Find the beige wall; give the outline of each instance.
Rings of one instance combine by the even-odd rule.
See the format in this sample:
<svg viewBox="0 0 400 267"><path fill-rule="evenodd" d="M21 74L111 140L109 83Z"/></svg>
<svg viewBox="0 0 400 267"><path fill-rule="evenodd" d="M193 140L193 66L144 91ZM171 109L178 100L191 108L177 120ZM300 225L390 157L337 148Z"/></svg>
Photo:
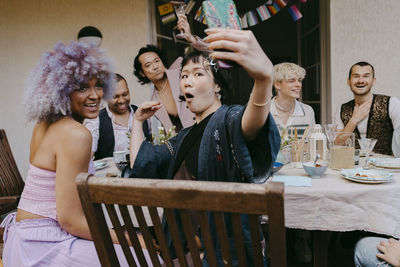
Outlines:
<svg viewBox="0 0 400 267"><path fill-rule="evenodd" d="M68 0L0 0L0 93L0 128L6 129L18 165L24 177L28 164L29 142L32 125L24 123L23 108L21 102L25 79L42 54L52 48L57 41L67 42L76 38L77 33L83 26L90 25L98 27L103 34L102 48L106 49L110 57L114 59L118 71L127 78L131 91L133 103L140 103L149 97L147 87L140 86L132 74L132 62L137 50L151 40L147 0ZM330 0L332 93L331 100L333 114L339 104L349 100L352 96L346 84L348 68L356 61L367 60L375 66L377 81L374 91L400 97L397 81L397 76L400 71L400 49L396 49L400 41L400 24L398 20L400 1L396 0Z"/></svg>
<svg viewBox="0 0 400 267"><path fill-rule="evenodd" d="M400 0L330 0L331 32L331 66L332 94L331 99L333 116L338 105L352 99L352 95L347 85L348 72L351 65L359 61L368 61L374 66L376 74L376 83L372 90L375 92L400 97L398 78L400 71L400 25L399 20Z"/></svg>
<svg viewBox="0 0 400 267"><path fill-rule="evenodd" d="M25 123L21 101L23 96L24 81L43 53L51 49L57 41L68 42L75 39L80 29L85 26L90 25L97 27L103 33L103 42L101 47L107 50L108 55L115 61L116 71L126 77L131 90L132 102L139 103L148 98L148 89L139 86L132 74L132 63L138 49L150 40L148 5L148 0L93 0L0 0L0 64L1 68L0 77L0 128L5 128L18 165L22 175L25 176L28 164L29 142L33 125Z"/></svg>

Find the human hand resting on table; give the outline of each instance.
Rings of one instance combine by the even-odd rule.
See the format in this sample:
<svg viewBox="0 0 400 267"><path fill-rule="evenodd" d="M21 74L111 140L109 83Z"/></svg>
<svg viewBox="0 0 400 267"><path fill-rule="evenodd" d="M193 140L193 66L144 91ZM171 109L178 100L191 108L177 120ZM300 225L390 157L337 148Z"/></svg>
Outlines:
<svg viewBox="0 0 400 267"><path fill-rule="evenodd" d="M203 40L209 44L209 50L215 50L209 55L214 59L234 61L243 67L253 79L258 80L266 80L264 79L272 80L273 76L273 64L264 52L260 46L254 35L251 31L247 31L231 29L217 28L212 28L204 30L208 36ZM229 50L227 51L215 51L216 49Z"/></svg>
<svg viewBox="0 0 400 267"><path fill-rule="evenodd" d="M386 242L387 241L382 241L378 244L377 248L382 253L376 254L377 258L381 259L395 267L400 267L400 243L399 241L392 238L391 238Z"/></svg>
<svg viewBox="0 0 400 267"><path fill-rule="evenodd" d="M154 115L154 113L162 107L162 104L158 101L147 101L142 103L135 113L135 119L142 122L148 119L152 116Z"/></svg>

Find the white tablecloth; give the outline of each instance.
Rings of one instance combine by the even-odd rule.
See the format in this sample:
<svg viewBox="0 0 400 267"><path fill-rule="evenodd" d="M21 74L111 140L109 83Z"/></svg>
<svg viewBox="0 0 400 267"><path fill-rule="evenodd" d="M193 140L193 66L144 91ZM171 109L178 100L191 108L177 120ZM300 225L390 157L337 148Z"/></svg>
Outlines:
<svg viewBox="0 0 400 267"><path fill-rule="evenodd" d="M399 237L400 237L400 173L395 173L392 181L387 183L379 184L362 184L346 180L339 175L339 171L328 169L325 174L319 179L312 179L312 187L305 187L285 186L285 223L287 227L311 230L344 231L362 230ZM279 171L276 175L307 176L303 169L294 169L287 165Z"/></svg>

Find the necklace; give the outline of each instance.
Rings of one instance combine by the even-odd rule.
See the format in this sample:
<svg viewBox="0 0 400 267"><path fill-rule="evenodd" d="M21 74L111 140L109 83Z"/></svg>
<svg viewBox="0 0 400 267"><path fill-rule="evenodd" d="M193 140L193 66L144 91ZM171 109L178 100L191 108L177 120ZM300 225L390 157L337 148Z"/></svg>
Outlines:
<svg viewBox="0 0 400 267"><path fill-rule="evenodd" d="M160 94L164 92L165 91L168 80L168 78L165 78L165 81L163 86L160 90L156 90L158 91L158 94Z"/></svg>
<svg viewBox="0 0 400 267"><path fill-rule="evenodd" d="M279 110L283 112L287 112L291 110L294 106L294 104L289 106L288 108L285 108L279 105L278 103L279 102L275 100L277 99L274 99L274 103L278 110ZM295 103L294 101L293 103Z"/></svg>

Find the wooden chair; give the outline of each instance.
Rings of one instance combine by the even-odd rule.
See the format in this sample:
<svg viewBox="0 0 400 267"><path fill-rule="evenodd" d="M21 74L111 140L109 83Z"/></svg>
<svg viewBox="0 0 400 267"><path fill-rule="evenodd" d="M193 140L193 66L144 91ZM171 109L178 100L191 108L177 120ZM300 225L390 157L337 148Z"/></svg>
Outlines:
<svg viewBox="0 0 400 267"><path fill-rule="evenodd" d="M196 243L191 217L191 212L195 211L201 231L204 249L210 266L217 266L215 251L212 243L208 218L209 211L213 214L225 266L232 266L232 258L230 254L227 232L224 221L224 213L229 213L232 222L237 259L241 266L246 266L246 258L244 250L243 236L240 218L240 214L249 214L251 230L252 243L255 266L263 266L262 247L260 237L259 215L264 214L268 215L269 233L269 246L268 251L270 259L269 267L286 266L283 187L282 183L270 183L266 185L195 181L144 179L110 178L96 177L86 173L82 173L77 176L77 186L83 208L95 245L102 266L120 266L109 233L101 204L105 205L127 260L130 266L137 266L133 258L124 233L127 232L135 250L140 266L147 266L127 208L128 205L132 205L144 240L154 266L160 266L152 237L145 220L141 207L148 206L157 240L165 266L174 266L171 255L156 207L163 207L177 257L181 266L189 266L185 257L190 256L194 266L202 266L201 253ZM174 211L179 213L190 254L186 254L181 241ZM120 220L117 215L117 208L121 213L125 227L121 227Z"/></svg>
<svg viewBox="0 0 400 267"><path fill-rule="evenodd" d="M24 182L19 171L12 153L6 134L4 129L0 129L0 215L5 214L13 210L17 207L22 191L24 187Z"/></svg>

